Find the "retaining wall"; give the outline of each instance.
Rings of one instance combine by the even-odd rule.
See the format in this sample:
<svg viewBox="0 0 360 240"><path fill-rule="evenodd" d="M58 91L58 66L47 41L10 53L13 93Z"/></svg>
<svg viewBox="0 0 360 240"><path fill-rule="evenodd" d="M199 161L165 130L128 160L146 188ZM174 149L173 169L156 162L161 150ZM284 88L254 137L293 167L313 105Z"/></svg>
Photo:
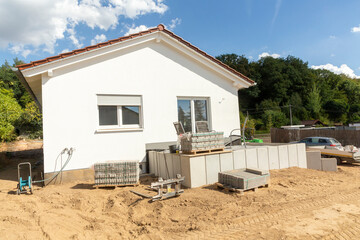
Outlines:
<svg viewBox="0 0 360 240"><path fill-rule="evenodd" d="M150 151L149 154L149 160L150 172L164 179L173 178L178 174L185 176L184 186L190 188L197 187L218 182L218 172L244 168L257 168L265 170L277 169L293 167L307 168L305 144L295 144L264 146L248 146L248 148L239 147L235 147L229 152L211 154L207 155L191 156L187 155Z"/></svg>

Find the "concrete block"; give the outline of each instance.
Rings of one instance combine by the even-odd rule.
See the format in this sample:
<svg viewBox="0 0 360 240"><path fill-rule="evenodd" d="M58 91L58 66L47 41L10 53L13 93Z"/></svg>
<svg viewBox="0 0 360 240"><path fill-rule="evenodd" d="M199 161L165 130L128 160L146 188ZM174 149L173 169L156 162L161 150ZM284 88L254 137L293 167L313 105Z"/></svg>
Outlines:
<svg viewBox="0 0 360 240"><path fill-rule="evenodd" d="M246 168L246 163L245 150L235 150L237 151L233 151L233 161L234 169Z"/></svg>
<svg viewBox="0 0 360 240"><path fill-rule="evenodd" d="M307 168L310 169L321 170L321 155L320 151L308 151L306 152L307 160Z"/></svg>
<svg viewBox="0 0 360 240"><path fill-rule="evenodd" d="M207 155L205 156L206 174L207 184L213 184L217 182L218 180L218 174L220 171L220 154L215 154L213 155Z"/></svg>
<svg viewBox="0 0 360 240"><path fill-rule="evenodd" d="M249 149L245 149L246 163L247 168L258 168L257 153L257 149L255 148L247 148Z"/></svg>
<svg viewBox="0 0 360 240"><path fill-rule="evenodd" d="M161 152L158 153L158 159L157 157L158 163L158 168L159 174L158 174L160 178L166 179L167 177L167 175L165 163L165 153Z"/></svg>
<svg viewBox="0 0 360 240"><path fill-rule="evenodd" d="M220 154L220 171L224 171L233 170L233 157L231 151L230 153L226 153Z"/></svg>
<svg viewBox="0 0 360 240"><path fill-rule="evenodd" d="M288 153L289 163L289 167L298 167L298 161L297 146L294 144L289 144L288 147Z"/></svg>
<svg viewBox="0 0 360 240"><path fill-rule="evenodd" d="M157 154L153 151L149 151L148 153L149 159L149 173L154 174L155 174L154 163L155 163L154 158L154 154Z"/></svg>
<svg viewBox="0 0 360 240"><path fill-rule="evenodd" d="M289 167L288 150L287 145L281 145L279 146L278 147L279 163L279 165L280 169L287 168Z"/></svg>
<svg viewBox="0 0 360 240"><path fill-rule="evenodd" d="M191 188L191 176L190 161L190 157L181 156L180 160L181 162L181 175L185 177L184 182L183 180L182 185L186 187Z"/></svg>
<svg viewBox="0 0 360 240"><path fill-rule="evenodd" d="M205 160L205 156L200 156L198 157L194 157L190 158L190 162L191 180L191 184L190 186L191 188L198 187L208 184L206 182L206 175Z"/></svg>
<svg viewBox="0 0 360 240"><path fill-rule="evenodd" d="M155 176L159 176L158 163L157 158L158 160L158 152L154 151L156 152L153 152L153 155L154 159L153 157L154 168L154 172Z"/></svg>
<svg viewBox="0 0 360 240"><path fill-rule="evenodd" d="M269 146L267 147L268 149L269 167L271 169L278 169L280 168L279 161L279 156L278 147L276 146Z"/></svg>
<svg viewBox="0 0 360 240"><path fill-rule="evenodd" d="M257 148L258 165L258 168L261 169L265 170L269 170L269 164L268 153L267 148Z"/></svg>
<svg viewBox="0 0 360 240"><path fill-rule="evenodd" d="M335 158L321 158L321 165L322 171L337 171L337 159Z"/></svg>
<svg viewBox="0 0 360 240"><path fill-rule="evenodd" d="M173 159L172 155L174 154L166 153L164 154L165 158L166 168L167 166L166 171L167 171L166 174L167 178L166 179L174 178L175 176L173 172Z"/></svg>
<svg viewBox="0 0 360 240"><path fill-rule="evenodd" d="M173 157L173 172L175 176L175 178L177 174L181 174L181 162L180 155L176 154L173 154L172 159Z"/></svg>
<svg viewBox="0 0 360 240"><path fill-rule="evenodd" d="M298 166L301 168L307 168L306 151L306 147L304 143L298 143L300 144L296 144L297 148L298 160Z"/></svg>
<svg viewBox="0 0 360 240"><path fill-rule="evenodd" d="M181 156L182 176L186 176L182 185L189 188L199 187L205 185L206 185L206 177L205 160L205 156L193 157L185 156Z"/></svg>

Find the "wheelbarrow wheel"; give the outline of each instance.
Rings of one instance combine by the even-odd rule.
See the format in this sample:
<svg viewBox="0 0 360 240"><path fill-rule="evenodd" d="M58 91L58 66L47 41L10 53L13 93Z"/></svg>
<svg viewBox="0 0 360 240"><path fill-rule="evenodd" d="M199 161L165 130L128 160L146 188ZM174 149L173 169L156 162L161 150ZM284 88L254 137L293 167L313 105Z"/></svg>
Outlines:
<svg viewBox="0 0 360 240"><path fill-rule="evenodd" d="M18 196L19 194L20 196L20 189L18 188L16 192Z"/></svg>

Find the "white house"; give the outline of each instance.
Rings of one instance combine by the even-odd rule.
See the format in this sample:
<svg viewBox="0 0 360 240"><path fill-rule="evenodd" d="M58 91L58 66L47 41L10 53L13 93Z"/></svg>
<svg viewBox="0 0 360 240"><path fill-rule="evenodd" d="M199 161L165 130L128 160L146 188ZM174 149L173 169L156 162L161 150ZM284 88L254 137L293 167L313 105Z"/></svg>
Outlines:
<svg viewBox="0 0 360 240"><path fill-rule="evenodd" d="M187 131L195 131L195 121L202 120L208 121L210 128L223 132L228 136L231 130L240 126L237 90L254 85L253 81L207 54L166 29L160 23L158 27L103 43L18 66L18 75L40 106L43 114L44 160L44 173L52 173L55 168L55 160L63 148L75 147L74 155L65 170L85 169L91 167L94 163L109 160L136 160L143 161L146 155L145 143L176 141L177 138L173 123L181 118Z"/></svg>

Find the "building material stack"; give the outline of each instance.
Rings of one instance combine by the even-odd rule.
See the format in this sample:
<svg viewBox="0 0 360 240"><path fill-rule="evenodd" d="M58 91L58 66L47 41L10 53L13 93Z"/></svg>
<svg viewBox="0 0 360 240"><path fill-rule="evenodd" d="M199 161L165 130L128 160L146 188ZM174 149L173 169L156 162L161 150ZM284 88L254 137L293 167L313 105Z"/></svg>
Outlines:
<svg viewBox="0 0 360 240"><path fill-rule="evenodd" d="M224 149L225 146L224 141L224 133L222 132L207 132L203 133L192 133L184 134L181 138L181 148L182 152L189 153L206 150L223 149Z"/></svg>
<svg viewBox="0 0 360 240"><path fill-rule="evenodd" d="M222 172L219 172L218 177L218 181L224 186L226 186L244 191L246 190L253 189L257 188L261 186L267 186L269 182L270 176L269 171L265 170L255 169L243 168L245 169L239 169Z"/></svg>
<svg viewBox="0 0 360 240"><path fill-rule="evenodd" d="M139 178L139 163L136 161L119 161L117 162L97 163L94 165L95 175L95 186L112 186L133 185L138 184Z"/></svg>

